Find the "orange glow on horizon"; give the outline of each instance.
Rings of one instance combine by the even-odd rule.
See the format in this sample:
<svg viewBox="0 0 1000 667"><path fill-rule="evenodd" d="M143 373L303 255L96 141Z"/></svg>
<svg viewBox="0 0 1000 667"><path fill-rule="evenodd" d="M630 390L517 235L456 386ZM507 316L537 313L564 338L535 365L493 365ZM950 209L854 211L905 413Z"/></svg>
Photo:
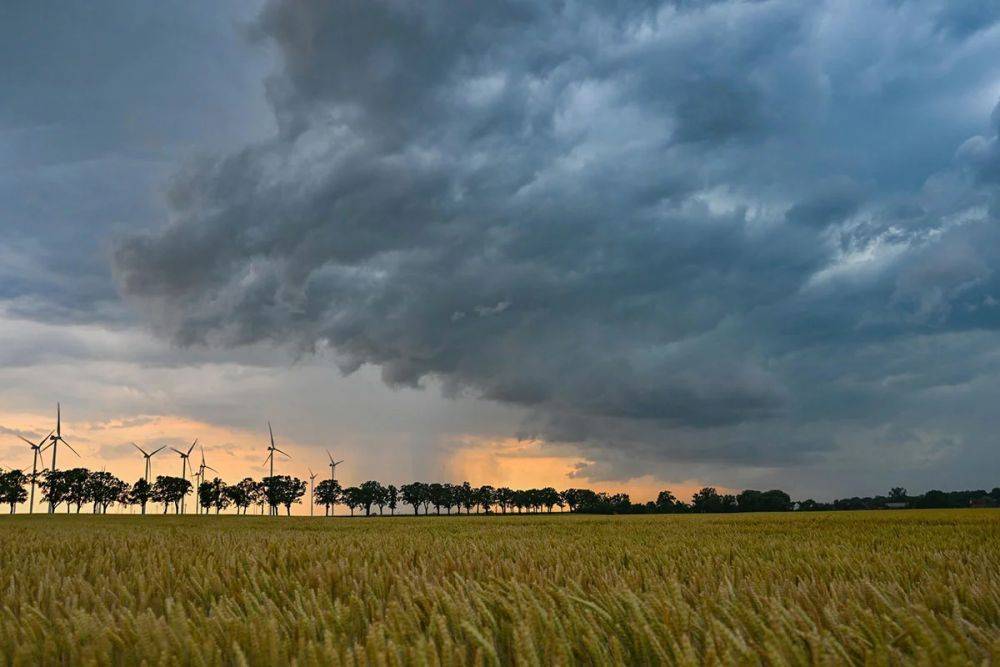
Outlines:
<svg viewBox="0 0 1000 667"><path fill-rule="evenodd" d="M259 479L265 475L267 432L232 428L171 415L143 415L100 422L74 421L64 413L63 435L80 454L80 458L60 447L57 463L59 468L82 466L95 470L108 469L129 483L141 478L144 469L143 456L130 444L135 443L148 451L165 446L153 459L153 475L181 475L180 456L169 447L186 450L196 438L199 443L191 455L187 473L189 479L201 461L201 446L204 450L206 463L217 470L218 476L233 482L248 476ZM579 472L586 459L552 452L539 441L521 441L513 438L495 439L466 434L450 441L444 466L448 473L446 481L526 488L551 486L561 490L572 487L585 487L612 493L627 492L635 503L653 500L661 489L670 489L680 500L689 501L692 494L706 484L699 480L663 480L649 474L622 481L589 480ZM307 480L309 466L323 479L327 470L324 451L280 437L277 446L293 452L294 460L276 459L276 474L289 474ZM0 413L0 423L5 429L38 440L54 427L54 416L28 413ZM31 450L11 433L0 448L0 466L22 468L31 464ZM294 511L298 514L309 513L307 496ZM48 466L50 454L45 452L41 466ZM382 481L399 483L390 476ZM722 492L732 492L724 487L716 487Z"/></svg>
<svg viewBox="0 0 1000 667"><path fill-rule="evenodd" d="M693 494L708 484L701 481L688 479L675 481L661 480L649 474L622 481L592 481L583 476L573 476L587 460L577 456L561 456L547 453L541 441L523 441L512 438L497 440L485 439L470 435L463 438L451 460L452 478L467 479L472 483L525 488L552 486L559 490L574 487L586 487L611 493L628 493L634 503L654 500L661 490L668 489L679 499L688 502ZM732 493L730 489L715 485L721 493Z"/></svg>

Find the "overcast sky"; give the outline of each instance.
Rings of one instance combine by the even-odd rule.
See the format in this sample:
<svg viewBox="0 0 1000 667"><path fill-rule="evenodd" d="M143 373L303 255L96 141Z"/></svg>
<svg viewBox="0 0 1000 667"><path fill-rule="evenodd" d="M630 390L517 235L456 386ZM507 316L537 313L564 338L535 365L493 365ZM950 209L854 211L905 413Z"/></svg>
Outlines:
<svg viewBox="0 0 1000 667"><path fill-rule="evenodd" d="M0 6L0 431L0 466L31 463L15 435L43 436L60 400L84 465L135 477L143 468L127 442L180 444L199 437L226 475L260 474L267 418L293 456L282 472L321 471L328 447L348 461L338 472L343 481L424 479L625 489L643 499L661 487L784 488L798 498L877 493L890 487L990 488L1000 483L1000 225L1000 5L978 1L682 2L339 2L157 2L7 2Z"/></svg>

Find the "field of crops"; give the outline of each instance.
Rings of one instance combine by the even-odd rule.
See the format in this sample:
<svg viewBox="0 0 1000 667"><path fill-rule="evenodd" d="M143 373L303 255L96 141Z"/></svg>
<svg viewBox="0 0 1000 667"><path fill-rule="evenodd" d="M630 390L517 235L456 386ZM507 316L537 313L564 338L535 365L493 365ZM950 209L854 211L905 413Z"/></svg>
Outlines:
<svg viewBox="0 0 1000 667"><path fill-rule="evenodd" d="M760 515L595 517L567 516L361 519L125 516L17 516L0 518L0 664L309 665L346 664L681 664L784 663L797 664L1000 663L1000 511L992 510L929 511Z"/></svg>

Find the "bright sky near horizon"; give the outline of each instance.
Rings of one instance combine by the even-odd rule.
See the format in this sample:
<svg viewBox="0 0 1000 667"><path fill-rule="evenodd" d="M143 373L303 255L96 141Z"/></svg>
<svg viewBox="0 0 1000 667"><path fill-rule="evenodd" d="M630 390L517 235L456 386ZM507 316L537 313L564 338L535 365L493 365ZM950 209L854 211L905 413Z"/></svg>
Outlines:
<svg viewBox="0 0 1000 667"><path fill-rule="evenodd" d="M643 501L665 487L684 497L704 483L726 488L784 488L796 498L873 494L900 484L909 488L993 488L1000 477L995 407L1000 395L1000 4L941 0L586 3L137 2L9 2L0 7L0 418L0 467L25 466L32 452L15 436L42 437L52 426L58 400L81 465L137 478L143 461L131 446L203 442L208 460L228 478L262 474L268 419L293 458L278 469L302 477L325 472L326 448L347 461L337 474L344 482L426 480L624 490ZM157 471L180 471L177 455L162 453L154 463Z"/></svg>

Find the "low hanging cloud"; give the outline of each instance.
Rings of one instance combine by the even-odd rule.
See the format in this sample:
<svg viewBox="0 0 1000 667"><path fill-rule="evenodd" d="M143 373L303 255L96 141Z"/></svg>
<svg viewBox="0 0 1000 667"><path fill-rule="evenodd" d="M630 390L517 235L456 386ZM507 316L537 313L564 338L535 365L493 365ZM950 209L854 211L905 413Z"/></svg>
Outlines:
<svg viewBox="0 0 1000 667"><path fill-rule="evenodd" d="M769 1L670 3L270 3L253 26L254 37L278 47L282 65L266 82L279 132L236 153L191 164L175 176L168 194L172 218L157 231L118 239L113 269L122 291L162 333L182 345L238 346L263 343L335 350L345 372L374 363L390 385L416 385L430 376L449 391L522 406L528 411L522 435L578 445L610 476L656 460L780 466L838 454L873 460L886 447L928 447L955 395L932 400L933 392L983 382L975 397L998 397L985 373L995 369L1000 322L997 117L989 118L1000 78L1000 31L991 12L958 12L949 2L813 3ZM976 440L986 422L974 415L948 435L948 450L973 462L986 460Z"/></svg>

